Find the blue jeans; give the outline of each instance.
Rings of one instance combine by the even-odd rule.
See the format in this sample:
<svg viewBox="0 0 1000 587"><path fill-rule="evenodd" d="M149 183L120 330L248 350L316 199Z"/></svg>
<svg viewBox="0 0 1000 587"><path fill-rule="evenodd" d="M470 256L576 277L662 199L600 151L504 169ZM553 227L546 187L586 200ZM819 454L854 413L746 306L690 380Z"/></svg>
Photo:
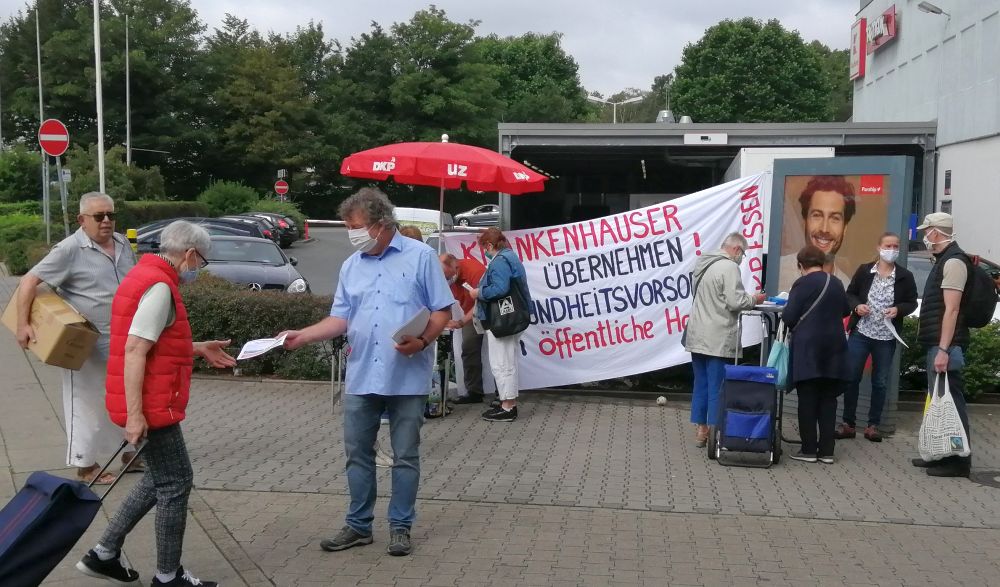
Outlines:
<svg viewBox="0 0 1000 587"><path fill-rule="evenodd" d="M848 360L849 376L844 395L843 421L853 427L856 423L856 412L859 395L859 387L863 376L865 364L870 355L872 359L871 386L871 400L867 422L870 426L880 426L882 413L886 399L889 378L896 346L895 339L881 340L870 338L855 330L848 339Z"/></svg>
<svg viewBox="0 0 1000 587"><path fill-rule="evenodd" d="M947 368L947 373L949 388L970 444L972 446L971 432L964 392L964 381L962 371L965 365L964 352L961 347L953 346L948 349L949 360ZM934 368L934 361L938 352L938 347L927 348L926 368L928 379L928 393L934 390L935 380L942 375L936 372ZM971 455L967 457L950 456L935 462L935 466L952 465L971 466Z"/></svg>
<svg viewBox="0 0 1000 587"><path fill-rule="evenodd" d="M726 359L718 357L696 353L692 353L692 364L694 372L694 383L691 407L691 422L695 424L715 426L719 410L719 393L725 377L725 371Z"/></svg>
<svg viewBox="0 0 1000 587"><path fill-rule="evenodd" d="M419 454L420 432L427 395L384 396L373 394L357 395L344 393L344 435L347 460L346 469L351 500L345 523L357 532L367 535L371 535L377 491L374 447L383 410L387 411L391 420L390 435L394 458L392 470L392 489L388 512L390 528L411 528L415 518L415 505L420 475Z"/></svg>

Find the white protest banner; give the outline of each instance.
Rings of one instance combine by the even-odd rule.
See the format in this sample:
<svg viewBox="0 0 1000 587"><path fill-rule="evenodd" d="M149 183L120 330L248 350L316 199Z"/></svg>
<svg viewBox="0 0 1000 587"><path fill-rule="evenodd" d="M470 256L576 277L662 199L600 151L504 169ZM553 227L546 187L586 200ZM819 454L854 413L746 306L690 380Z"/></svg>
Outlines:
<svg viewBox="0 0 1000 587"><path fill-rule="evenodd" d="M520 386L525 389L549 387L627 376L689 362L690 356L679 343L690 309L693 286L692 273L699 255L718 249L725 236L735 231L745 235L750 244L742 267L745 287L750 292L760 291L763 279L762 251L765 238L763 189L764 173L731 182L666 202L598 219L550 227L505 232L506 238L525 266L535 313L530 327L521 335ZM473 258L487 262L473 234L443 234L445 249L459 258ZM760 339L759 327L750 337Z"/></svg>

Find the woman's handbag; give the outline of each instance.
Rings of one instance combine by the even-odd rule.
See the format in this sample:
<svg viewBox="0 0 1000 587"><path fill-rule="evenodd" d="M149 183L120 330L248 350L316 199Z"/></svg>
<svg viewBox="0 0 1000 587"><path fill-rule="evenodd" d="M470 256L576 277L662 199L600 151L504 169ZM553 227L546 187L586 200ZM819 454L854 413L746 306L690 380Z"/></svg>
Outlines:
<svg viewBox="0 0 1000 587"><path fill-rule="evenodd" d="M495 337L500 338L522 333L530 324L530 312L516 282L512 278L510 291L505 296L489 301L487 310L488 320L488 329Z"/></svg>
<svg viewBox="0 0 1000 587"><path fill-rule="evenodd" d="M513 266L511 266L512 274L510 281L510 288L507 294L497 299L488 301L486 315L487 321L483 326L498 338L510 336L523 332L530 324L531 315L524 297L520 289L520 284L517 278L513 276Z"/></svg>
<svg viewBox="0 0 1000 587"><path fill-rule="evenodd" d="M926 461L937 461L950 456L966 457L972 453L969 441L951 393L947 373L936 375L934 385L930 395L930 404L925 413L919 432L919 451L922 459ZM943 385L939 391L939 382L943 380Z"/></svg>
<svg viewBox="0 0 1000 587"><path fill-rule="evenodd" d="M789 359L789 350L786 340L786 335L787 329L783 324L779 326L775 339L772 344L767 361L767 366L777 370L776 385L778 389L783 391L787 389L788 385Z"/></svg>

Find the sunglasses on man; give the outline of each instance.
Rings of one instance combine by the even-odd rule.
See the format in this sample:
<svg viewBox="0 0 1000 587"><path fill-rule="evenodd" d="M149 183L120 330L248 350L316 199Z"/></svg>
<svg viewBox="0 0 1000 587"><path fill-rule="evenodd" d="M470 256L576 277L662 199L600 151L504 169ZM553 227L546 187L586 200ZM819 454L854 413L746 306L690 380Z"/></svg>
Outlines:
<svg viewBox="0 0 1000 587"><path fill-rule="evenodd" d="M97 222L102 222L106 219L114 223L116 217L116 213L112 212L100 212L102 213L90 214L80 214L83 216L88 216L93 218Z"/></svg>

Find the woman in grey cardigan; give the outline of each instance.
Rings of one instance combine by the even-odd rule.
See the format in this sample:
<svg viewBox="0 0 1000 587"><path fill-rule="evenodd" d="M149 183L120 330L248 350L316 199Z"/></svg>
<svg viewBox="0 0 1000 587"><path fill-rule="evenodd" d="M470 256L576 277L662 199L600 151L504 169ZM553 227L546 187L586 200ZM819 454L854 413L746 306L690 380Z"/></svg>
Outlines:
<svg viewBox="0 0 1000 587"><path fill-rule="evenodd" d="M740 344L737 327L741 311L751 309L763 300L764 294L750 295L744 288L739 266L743 259L748 243L740 233L731 233L723 242L720 249L701 256L694 270L694 297L683 340L685 350L691 353L694 381L691 410L691 422L696 425L696 444L704 447L708 438L710 426L715 425L718 412L718 397L725 374L725 364L739 353Z"/></svg>

